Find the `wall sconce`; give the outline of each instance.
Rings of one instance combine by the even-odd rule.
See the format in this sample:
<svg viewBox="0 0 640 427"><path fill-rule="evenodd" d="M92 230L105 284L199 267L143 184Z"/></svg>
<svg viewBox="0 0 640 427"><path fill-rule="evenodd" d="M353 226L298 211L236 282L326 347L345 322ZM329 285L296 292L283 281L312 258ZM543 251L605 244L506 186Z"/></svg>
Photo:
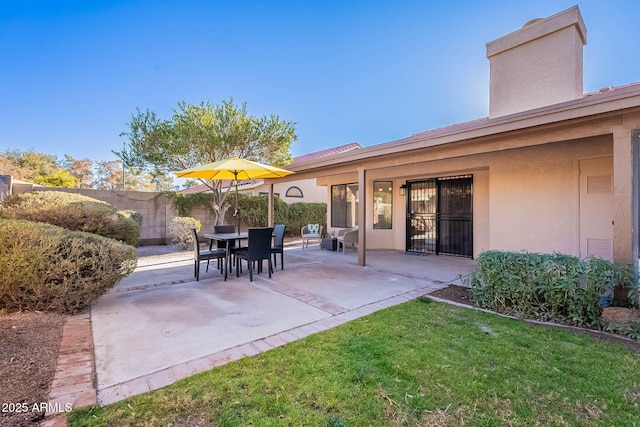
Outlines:
<svg viewBox="0 0 640 427"><path fill-rule="evenodd" d="M405 196L406 194L407 185L406 184L402 184L399 189L400 193L400 196Z"/></svg>

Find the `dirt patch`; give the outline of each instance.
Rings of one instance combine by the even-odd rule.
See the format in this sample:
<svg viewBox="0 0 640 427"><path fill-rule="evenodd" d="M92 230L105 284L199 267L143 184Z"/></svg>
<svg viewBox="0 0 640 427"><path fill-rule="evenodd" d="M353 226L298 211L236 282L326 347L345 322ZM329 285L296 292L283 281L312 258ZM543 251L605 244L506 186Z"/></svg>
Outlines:
<svg viewBox="0 0 640 427"><path fill-rule="evenodd" d="M42 404L47 404L50 387L55 373L65 317L61 314L33 312L31 313L22 313L0 314L0 425L8 427L38 425L44 416L44 410L39 410Z"/></svg>
<svg viewBox="0 0 640 427"><path fill-rule="evenodd" d="M640 354L640 342L622 336L595 330L591 330L562 325L557 325L563 329L567 329L574 333L578 333L590 336L596 339L611 343L615 343L620 345L629 351L635 354ZM457 285L450 285L445 288L432 292L429 295L450 301L468 305L475 306L473 302L470 298L469 289L465 287ZM554 326L545 324L545 326Z"/></svg>
<svg viewBox="0 0 640 427"><path fill-rule="evenodd" d="M474 305L470 300L469 289L465 287L457 285L451 285L428 294L433 296L455 302L470 305Z"/></svg>

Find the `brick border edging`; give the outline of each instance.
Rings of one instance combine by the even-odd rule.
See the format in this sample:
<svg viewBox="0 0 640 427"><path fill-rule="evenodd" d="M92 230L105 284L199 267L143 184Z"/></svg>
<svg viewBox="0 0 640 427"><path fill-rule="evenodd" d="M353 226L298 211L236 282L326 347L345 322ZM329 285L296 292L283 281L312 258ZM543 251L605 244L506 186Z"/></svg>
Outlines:
<svg viewBox="0 0 640 427"><path fill-rule="evenodd" d="M95 385L95 370L90 310L86 310L80 314L68 316L63 328L63 332L59 350L56 370L49 394L49 409L45 415L45 421L40 425L44 427L57 427L66 426L66 410L78 408L97 403L97 393Z"/></svg>

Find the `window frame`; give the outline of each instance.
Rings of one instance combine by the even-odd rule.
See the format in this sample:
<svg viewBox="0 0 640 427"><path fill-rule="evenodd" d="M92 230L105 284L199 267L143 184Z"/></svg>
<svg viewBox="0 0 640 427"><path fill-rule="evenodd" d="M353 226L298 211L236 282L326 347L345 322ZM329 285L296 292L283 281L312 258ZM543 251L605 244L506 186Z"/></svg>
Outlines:
<svg viewBox="0 0 640 427"><path fill-rule="evenodd" d="M383 230L392 229L393 219L393 194L394 182L391 180L381 180L379 181L373 181L373 187L372 210L373 220L372 218L373 229Z"/></svg>
<svg viewBox="0 0 640 427"><path fill-rule="evenodd" d="M352 183L331 185L331 227L336 228L352 228L358 225L358 217L357 212L359 200L358 191L359 193L358 182ZM341 192L341 197L339 201L335 197L337 191ZM355 187L355 195L353 191Z"/></svg>
<svg viewBox="0 0 640 427"><path fill-rule="evenodd" d="M304 195L301 189L297 186L292 186L288 188L285 193L285 197L296 198L304 198ZM291 195L290 193L292 190L295 191L297 190L299 193L299 195Z"/></svg>

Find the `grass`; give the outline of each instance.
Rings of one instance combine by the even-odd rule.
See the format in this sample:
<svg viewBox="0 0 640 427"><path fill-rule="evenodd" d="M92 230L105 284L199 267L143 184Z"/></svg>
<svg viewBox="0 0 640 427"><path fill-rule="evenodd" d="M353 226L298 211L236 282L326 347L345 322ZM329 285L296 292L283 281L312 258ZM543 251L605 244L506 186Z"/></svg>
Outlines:
<svg viewBox="0 0 640 427"><path fill-rule="evenodd" d="M138 425L143 426L192 425L239 426L503 426L640 426L640 358L617 346L561 330L536 326L486 313L421 299L390 308L330 330L255 356L242 359L183 380L165 388L104 407L93 406L73 411L67 419L70 426Z"/></svg>

